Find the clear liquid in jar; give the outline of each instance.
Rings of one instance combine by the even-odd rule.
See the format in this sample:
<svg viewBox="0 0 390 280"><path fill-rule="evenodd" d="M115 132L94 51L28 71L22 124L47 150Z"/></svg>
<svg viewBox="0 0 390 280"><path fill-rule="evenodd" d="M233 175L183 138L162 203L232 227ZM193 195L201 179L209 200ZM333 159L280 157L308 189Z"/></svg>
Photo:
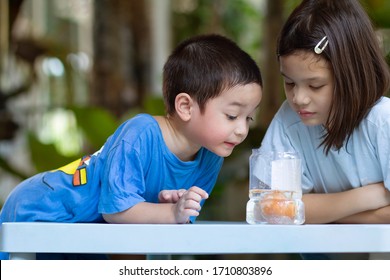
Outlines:
<svg viewBox="0 0 390 280"><path fill-rule="evenodd" d="M246 219L249 224L303 224L305 219L304 214L304 205L301 199L302 195L301 192L291 191L255 189L250 191L249 195L250 199L247 204L247 209L246 211L247 215Z"/></svg>

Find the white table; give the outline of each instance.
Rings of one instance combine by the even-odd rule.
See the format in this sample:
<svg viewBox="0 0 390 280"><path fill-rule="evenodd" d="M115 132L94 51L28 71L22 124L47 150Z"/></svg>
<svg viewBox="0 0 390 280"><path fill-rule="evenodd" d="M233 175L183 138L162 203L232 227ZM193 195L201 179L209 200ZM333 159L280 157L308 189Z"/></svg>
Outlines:
<svg viewBox="0 0 390 280"><path fill-rule="evenodd" d="M11 252L11 259L35 259L35 253L92 253L125 254L167 255L226 254L299 253L328 252L390 252L390 225L274 225L249 225L245 223L225 222L199 222L195 224L176 225L158 224L79 224L57 223L4 223L1 228L1 238L0 251Z"/></svg>

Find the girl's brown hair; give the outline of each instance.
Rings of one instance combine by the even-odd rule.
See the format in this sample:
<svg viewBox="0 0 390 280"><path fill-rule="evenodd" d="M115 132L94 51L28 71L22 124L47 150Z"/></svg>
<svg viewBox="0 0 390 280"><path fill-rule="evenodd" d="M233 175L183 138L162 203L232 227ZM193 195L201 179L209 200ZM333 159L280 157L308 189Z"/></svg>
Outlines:
<svg viewBox="0 0 390 280"><path fill-rule="evenodd" d="M333 72L335 84L330 114L326 123L326 133L321 144L327 154L332 147L338 149L347 144L350 136L377 101L389 90L390 78L389 68L381 51L378 40L371 22L365 11L357 0L304 0L291 14L283 27L278 40L277 53L278 57L288 55L301 50L314 52L314 48L326 35L328 44L320 55L328 61Z"/></svg>

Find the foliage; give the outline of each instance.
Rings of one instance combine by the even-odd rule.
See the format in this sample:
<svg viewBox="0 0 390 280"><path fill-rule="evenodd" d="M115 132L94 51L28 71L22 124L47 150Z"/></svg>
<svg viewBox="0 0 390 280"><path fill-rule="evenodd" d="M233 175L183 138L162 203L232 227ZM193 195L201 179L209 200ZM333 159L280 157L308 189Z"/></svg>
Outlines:
<svg viewBox="0 0 390 280"><path fill-rule="evenodd" d="M72 98L74 94L72 84L76 81L71 79L73 71L66 59L70 50L43 38L39 43L31 41L24 41L19 44L25 48L18 47L19 55L33 67L36 59L43 54L47 56L57 57L63 62L67 78L65 94L70 100L69 104L61 105L72 111L76 119L78 132L82 135L82 148L79 153L72 155L64 155L56 148L55 143L42 143L37 135L31 130L26 133L32 160L37 172L57 168L72 161L76 158L97 151L123 120L142 112L158 115L164 115L164 105L161 97L149 96L144 99L143 107L129 108L128 112L119 119L111 114L108 109L86 106L74 106ZM205 0L172 0L173 6L173 45L192 35L204 33L221 33L235 40L240 46L254 57L258 58L262 48L261 23L263 16L261 12L261 7L254 4L261 1L232 0L217 0L213 1ZM250 131L247 140L236 148L231 156L226 159L212 197L214 201L220 199L227 184L244 185L248 174L248 158L252 148L259 146L266 129L255 126ZM361 0L367 8L370 15L378 26L385 28L390 28L390 20L388 16L390 9L390 1L384 0ZM23 180L33 174L27 174L16 169L0 156L0 168L9 173ZM285 0L285 13L289 14L293 8L301 1L297 0ZM213 215L222 209L215 209L203 212ZM59 89L54 88L51 94L54 99ZM218 203L207 203L206 207L215 207ZM28 93L28 88L22 87L24 93ZM387 57L390 63L390 53ZM33 77L37 73L32 73Z"/></svg>
<svg viewBox="0 0 390 280"><path fill-rule="evenodd" d="M44 144L38 140L36 136L32 132L28 133L29 150L31 151L31 159L35 167L37 172L44 171L59 167L72 161L76 158L92 153L100 149L110 135L117 129L121 122L113 115L107 109L95 107L87 107L73 106L68 109L73 112L76 118L77 125L84 138L84 146L80 154L69 156L62 155L56 148L54 144ZM162 99L159 97L148 97L145 101L145 109L141 111L154 115L159 115L164 114L164 105ZM132 109L124 117L124 119L130 118L141 112L139 109Z"/></svg>
<svg viewBox="0 0 390 280"><path fill-rule="evenodd" d="M389 15L390 7L390 1L386 0L361 0L362 4L366 9L367 12L373 21L376 26L382 28L390 28L390 19Z"/></svg>
<svg viewBox="0 0 390 280"><path fill-rule="evenodd" d="M262 16L260 9L259 4L255 5L253 1L239 0L219 0L215 1L203 0L193 0L189 1L173 0L173 32L175 45L190 36L207 33L219 33L231 38L237 42L249 53L254 57L258 57L260 46L261 37L260 26ZM191 3L191 5L186 5L186 3ZM253 28L259 25L259 28Z"/></svg>
<svg viewBox="0 0 390 280"><path fill-rule="evenodd" d="M71 108L75 115L78 125L83 133L91 148L90 150L95 151L99 149L105 142L109 135L111 135L117 128L120 122L108 111L103 108L93 107L71 107Z"/></svg>
<svg viewBox="0 0 390 280"><path fill-rule="evenodd" d="M60 154L57 150L54 144L45 144L39 141L35 135L31 133L28 133L28 140L30 155L32 159L35 168L38 172L42 171L51 170L58 167L62 166L70 162L75 159Z"/></svg>

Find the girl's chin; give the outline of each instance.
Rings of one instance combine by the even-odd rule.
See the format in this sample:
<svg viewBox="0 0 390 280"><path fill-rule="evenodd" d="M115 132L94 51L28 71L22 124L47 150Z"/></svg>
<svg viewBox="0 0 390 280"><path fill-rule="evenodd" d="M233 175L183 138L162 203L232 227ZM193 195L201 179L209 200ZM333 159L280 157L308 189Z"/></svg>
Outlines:
<svg viewBox="0 0 390 280"><path fill-rule="evenodd" d="M317 120L311 119L312 120L305 119L301 119L302 123L307 126L313 126L322 125L322 122L321 122Z"/></svg>

